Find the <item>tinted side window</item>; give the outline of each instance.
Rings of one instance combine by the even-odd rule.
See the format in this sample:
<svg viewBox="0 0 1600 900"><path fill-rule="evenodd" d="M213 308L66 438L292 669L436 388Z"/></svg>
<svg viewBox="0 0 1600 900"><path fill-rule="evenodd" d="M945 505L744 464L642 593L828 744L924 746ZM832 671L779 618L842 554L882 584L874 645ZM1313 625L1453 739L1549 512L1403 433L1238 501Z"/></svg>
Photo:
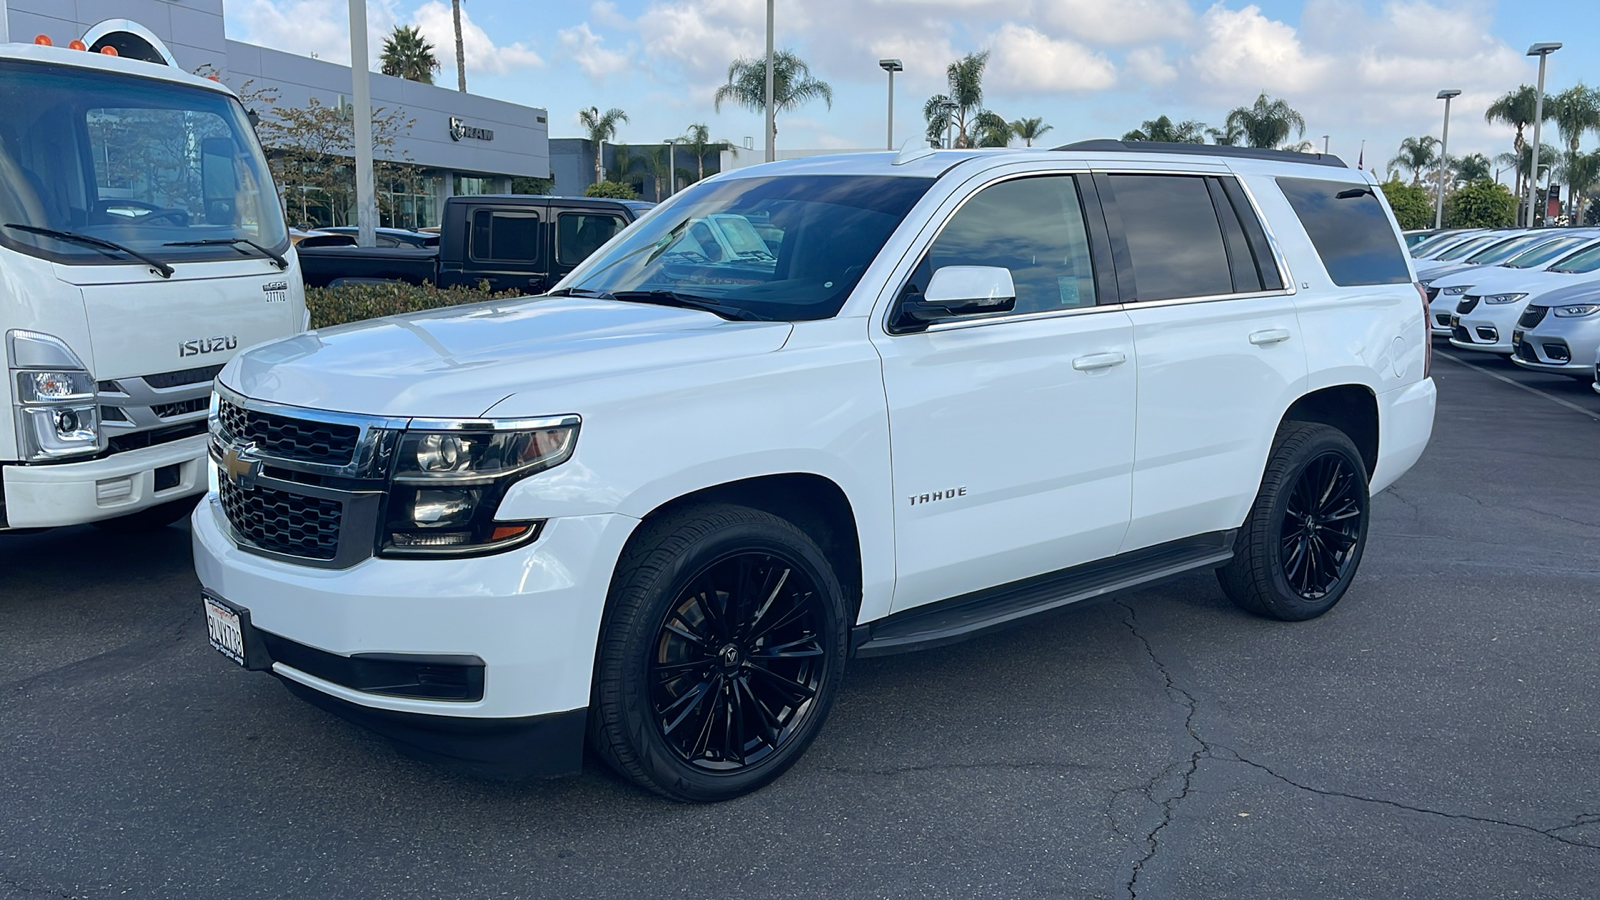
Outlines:
<svg viewBox="0 0 1600 900"><path fill-rule="evenodd" d="M1343 286L1405 283L1411 280L1400 242L1378 199L1365 185L1312 179L1280 177L1276 180L1316 248L1329 275L1335 284Z"/></svg>
<svg viewBox="0 0 1600 900"><path fill-rule="evenodd" d="M558 263L565 265L574 265L586 259L623 228L626 224L621 217L606 213L587 213L563 212L557 216L557 232L556 255Z"/></svg>
<svg viewBox="0 0 1600 900"><path fill-rule="evenodd" d="M947 266L1001 266L1010 269L1017 293L1016 313L1039 312L1096 305L1096 292L1083 213L1073 177L1062 175L1017 179L988 187L966 202L950 220L914 271L909 288L924 289L935 270Z"/></svg>
<svg viewBox="0 0 1600 900"><path fill-rule="evenodd" d="M471 234L471 258L478 261L498 261L526 264L538 262L540 258L541 234L539 214L532 212L509 212L481 209L474 212Z"/></svg>
<svg viewBox="0 0 1600 900"><path fill-rule="evenodd" d="M1122 227L1133 272L1138 302L1234 293L1234 285L1220 224L1204 177L1180 175L1111 175L1105 181L1109 182Z"/></svg>

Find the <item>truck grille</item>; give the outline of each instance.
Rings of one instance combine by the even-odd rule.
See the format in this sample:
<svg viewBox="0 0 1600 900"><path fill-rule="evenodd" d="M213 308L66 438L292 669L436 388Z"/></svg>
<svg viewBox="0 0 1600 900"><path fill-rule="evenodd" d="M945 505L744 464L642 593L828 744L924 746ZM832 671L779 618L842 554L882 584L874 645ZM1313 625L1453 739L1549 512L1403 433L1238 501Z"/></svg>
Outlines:
<svg viewBox="0 0 1600 900"><path fill-rule="evenodd" d="M220 400L219 417L223 430L228 434L243 441L253 442L261 453L288 460L336 466L347 465L352 461L361 430L355 426L298 419L242 408L227 400Z"/></svg>
<svg viewBox="0 0 1600 900"><path fill-rule="evenodd" d="M1465 315L1473 311L1479 303L1481 298L1477 296L1468 295L1463 297L1462 301L1458 304L1456 311L1457 315Z"/></svg>
<svg viewBox="0 0 1600 900"><path fill-rule="evenodd" d="M1518 327L1525 329L1535 327L1541 322L1548 312L1549 307L1530 305L1524 311L1518 321Z"/></svg>
<svg viewBox="0 0 1600 900"><path fill-rule="evenodd" d="M343 508L337 501L294 494L262 487L244 487L224 478L219 484L219 496L228 521L240 536L261 549L320 560L332 560L337 555Z"/></svg>
<svg viewBox="0 0 1600 900"><path fill-rule="evenodd" d="M194 384L211 383L224 366L218 365L196 368L145 376L144 382L155 389L167 389Z"/></svg>
<svg viewBox="0 0 1600 900"><path fill-rule="evenodd" d="M183 439L203 432L213 378L221 366L209 367L99 381L98 386L102 425L107 433L111 452L115 453Z"/></svg>

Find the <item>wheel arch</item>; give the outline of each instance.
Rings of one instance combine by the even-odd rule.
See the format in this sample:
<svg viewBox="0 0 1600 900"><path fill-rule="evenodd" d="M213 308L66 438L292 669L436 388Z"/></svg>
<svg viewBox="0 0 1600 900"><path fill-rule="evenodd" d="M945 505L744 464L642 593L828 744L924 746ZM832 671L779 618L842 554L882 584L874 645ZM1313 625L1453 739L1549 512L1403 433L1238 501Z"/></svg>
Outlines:
<svg viewBox="0 0 1600 900"><path fill-rule="evenodd" d="M1378 465L1380 440L1380 423L1377 399L1371 388L1361 384L1341 384L1322 388L1303 395L1294 402L1283 415L1279 427L1290 421L1310 422L1327 425L1345 433L1359 450L1369 480L1373 475Z"/></svg>

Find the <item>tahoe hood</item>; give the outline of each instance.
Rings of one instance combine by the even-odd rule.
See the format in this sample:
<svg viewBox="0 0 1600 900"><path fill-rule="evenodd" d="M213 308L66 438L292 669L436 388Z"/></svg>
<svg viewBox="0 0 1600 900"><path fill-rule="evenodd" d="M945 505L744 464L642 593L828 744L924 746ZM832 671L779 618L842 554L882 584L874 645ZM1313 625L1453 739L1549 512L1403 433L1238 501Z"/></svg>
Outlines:
<svg viewBox="0 0 1600 900"><path fill-rule="evenodd" d="M775 351L783 346L793 328L789 322L728 321L708 312L636 303L573 297L541 297L487 302L380 319L316 331L249 349L228 366L219 379L224 385L250 398L306 408L400 417L477 417L515 393L536 389L542 392L576 382L623 376L647 378L652 371ZM551 415L573 411L552 408Z"/></svg>

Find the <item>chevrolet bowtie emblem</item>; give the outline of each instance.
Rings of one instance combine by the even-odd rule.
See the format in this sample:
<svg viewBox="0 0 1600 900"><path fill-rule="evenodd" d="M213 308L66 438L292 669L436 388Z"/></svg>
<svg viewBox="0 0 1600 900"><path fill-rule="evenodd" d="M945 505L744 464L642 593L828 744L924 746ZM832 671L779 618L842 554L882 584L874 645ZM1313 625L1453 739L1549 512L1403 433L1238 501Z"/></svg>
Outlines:
<svg viewBox="0 0 1600 900"><path fill-rule="evenodd" d="M243 447L229 446L224 453L221 462L223 473L234 484L243 488L253 487L255 478L260 474L261 461L244 458L243 454L255 449L253 443Z"/></svg>

